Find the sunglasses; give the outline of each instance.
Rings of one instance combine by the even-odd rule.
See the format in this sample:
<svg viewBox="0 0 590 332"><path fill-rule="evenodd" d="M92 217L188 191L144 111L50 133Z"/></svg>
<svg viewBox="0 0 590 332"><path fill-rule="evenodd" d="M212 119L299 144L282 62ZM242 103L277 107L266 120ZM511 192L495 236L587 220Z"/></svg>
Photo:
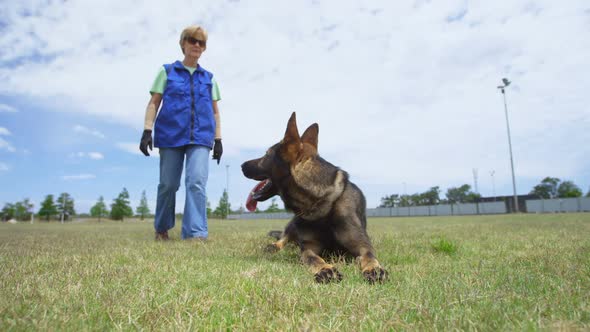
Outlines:
<svg viewBox="0 0 590 332"><path fill-rule="evenodd" d="M185 37L184 40L190 44L193 45L199 44L200 47L206 47L206 41L197 39L192 37Z"/></svg>

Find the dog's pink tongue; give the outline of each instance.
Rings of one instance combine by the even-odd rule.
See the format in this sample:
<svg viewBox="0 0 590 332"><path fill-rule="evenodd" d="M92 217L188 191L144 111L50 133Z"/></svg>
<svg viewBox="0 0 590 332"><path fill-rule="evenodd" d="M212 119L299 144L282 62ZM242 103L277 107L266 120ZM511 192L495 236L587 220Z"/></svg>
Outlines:
<svg viewBox="0 0 590 332"><path fill-rule="evenodd" d="M250 193L247 199L246 206L247 210L251 212L254 212L256 209L257 203L258 202L253 199L252 198L252 194Z"/></svg>
<svg viewBox="0 0 590 332"><path fill-rule="evenodd" d="M247 207L248 211L252 212L256 211L257 201L253 199L253 194L260 189L266 184L268 180L265 180L260 182L252 189L253 190L249 193L246 204L246 209Z"/></svg>

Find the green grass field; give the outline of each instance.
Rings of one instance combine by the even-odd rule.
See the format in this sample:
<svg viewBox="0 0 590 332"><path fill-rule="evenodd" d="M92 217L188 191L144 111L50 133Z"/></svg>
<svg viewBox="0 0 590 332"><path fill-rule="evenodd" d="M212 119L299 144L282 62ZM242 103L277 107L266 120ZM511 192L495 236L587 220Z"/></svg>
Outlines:
<svg viewBox="0 0 590 332"><path fill-rule="evenodd" d="M262 249L272 240L265 235L269 230L282 228L286 221L210 221L210 241L206 243L179 240L179 223L170 242L154 242L151 222L113 222L0 224L0 330L242 330L255 331L278 330L316 331L329 330L363 331L402 330L565 330L590 329L590 214L556 214L552 215L526 215L369 219L369 229L379 260L390 273L390 281L380 285L366 284L355 263L335 262L345 277L340 284L315 284L312 276L298 260L298 248L290 247L276 254L265 254Z"/></svg>

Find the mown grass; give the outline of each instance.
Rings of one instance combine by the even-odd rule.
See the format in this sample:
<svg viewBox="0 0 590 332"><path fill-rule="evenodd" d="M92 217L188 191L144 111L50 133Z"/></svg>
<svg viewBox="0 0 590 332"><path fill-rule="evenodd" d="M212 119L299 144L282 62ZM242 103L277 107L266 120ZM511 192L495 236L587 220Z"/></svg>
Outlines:
<svg viewBox="0 0 590 332"><path fill-rule="evenodd" d="M439 238L432 242L432 248L434 252L445 253L449 255L454 255L457 251L457 245L454 243L444 238Z"/></svg>
<svg viewBox="0 0 590 332"><path fill-rule="evenodd" d="M262 248L272 240L264 235L271 229L280 229L286 221L210 221L210 241L206 243L181 241L177 225L170 242L154 242L151 223L94 222L59 224L0 224L0 330L257 330L337 330L360 331L403 330L487 330L590 329L590 214L557 214L553 215L519 215L377 219L369 219L369 230L380 261L389 271L390 279L386 284L372 286L363 281L355 263L335 262L345 277L341 283L324 285L314 283L313 278L298 261L298 250L292 246L276 254L265 254Z"/></svg>

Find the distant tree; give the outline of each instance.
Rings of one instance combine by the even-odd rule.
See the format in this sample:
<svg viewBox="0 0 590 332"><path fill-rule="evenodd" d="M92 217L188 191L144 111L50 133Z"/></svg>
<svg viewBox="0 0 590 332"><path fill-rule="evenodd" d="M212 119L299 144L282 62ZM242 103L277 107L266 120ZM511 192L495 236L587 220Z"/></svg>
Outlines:
<svg viewBox="0 0 590 332"><path fill-rule="evenodd" d="M49 222L50 218L58 214L58 211L56 206L54 202L54 198L53 195L47 195L41 204L40 211L39 209L38 214L40 217L44 217Z"/></svg>
<svg viewBox="0 0 590 332"><path fill-rule="evenodd" d="M31 215L33 212L33 204L31 203L30 202L28 198L20 202L15 203L14 206L14 218L17 220L22 221L26 221L31 219Z"/></svg>
<svg viewBox="0 0 590 332"><path fill-rule="evenodd" d="M140 218L143 222L145 216L149 215L150 213L146 196L145 189L142 193L142 194L139 206L137 207L136 212L139 216L140 214Z"/></svg>
<svg viewBox="0 0 590 332"><path fill-rule="evenodd" d="M422 197L423 196L419 193L415 193L411 195L410 196L410 206L417 206L421 205Z"/></svg>
<svg viewBox="0 0 590 332"><path fill-rule="evenodd" d="M15 218L15 205L11 203L5 203L5 204L1 212L2 216L2 221L7 221L11 219Z"/></svg>
<svg viewBox="0 0 590 332"><path fill-rule="evenodd" d="M561 182L557 190L558 197L563 198L567 198L580 197L582 196L582 192L580 188L575 184L571 181L565 181Z"/></svg>
<svg viewBox="0 0 590 332"><path fill-rule="evenodd" d="M276 198L273 198L271 201L271 205L264 211L270 213L282 212L283 210L279 208L277 203L276 202Z"/></svg>
<svg viewBox="0 0 590 332"><path fill-rule="evenodd" d="M466 196L465 199L464 203L476 203L480 201L481 197L481 195L472 191L469 191Z"/></svg>
<svg viewBox="0 0 590 332"><path fill-rule="evenodd" d="M447 200L449 204L464 203L473 203L479 201L481 195L470 190L471 188L469 184L465 184L459 187L452 187L447 189L446 196Z"/></svg>
<svg viewBox="0 0 590 332"><path fill-rule="evenodd" d="M439 196L441 191L439 186L434 186L422 193L416 193L409 195L402 195L394 194L382 197L379 207L398 207L421 206L426 206L437 205L443 203L475 202L482 197L478 194L470 191L470 185L464 185L457 188L449 188L446 195L448 199L443 199Z"/></svg>
<svg viewBox="0 0 590 332"><path fill-rule="evenodd" d="M90 215L95 218L99 218L98 219L100 223L102 217L106 217L109 213L105 204L103 196L100 196L97 202L90 210Z"/></svg>
<svg viewBox="0 0 590 332"><path fill-rule="evenodd" d="M590 186L586 195L586 197L590 197Z"/></svg>
<svg viewBox="0 0 590 332"><path fill-rule="evenodd" d="M411 196L404 194L405 195L401 195L399 201L399 206L402 207L408 207L412 205L412 203Z"/></svg>
<svg viewBox="0 0 590 332"><path fill-rule="evenodd" d="M63 216L63 220L68 220L70 217L75 215L74 202L73 198L67 193L62 193L56 200L56 207L57 211L60 216Z"/></svg>
<svg viewBox="0 0 590 332"><path fill-rule="evenodd" d="M31 201L27 198L22 201L22 202L26 209L26 220L32 220L32 216L34 215L34 204L30 202Z"/></svg>
<svg viewBox="0 0 590 332"><path fill-rule="evenodd" d="M391 195L385 196L381 198L381 202L379 206L378 207L384 208L391 207L395 207L399 206L400 202L400 198L399 194L393 194Z"/></svg>
<svg viewBox="0 0 590 332"><path fill-rule="evenodd" d="M450 204L453 204L460 203L464 202L471 187L467 184L465 184L459 187L452 187L448 188L446 194L445 194Z"/></svg>
<svg viewBox="0 0 590 332"><path fill-rule="evenodd" d="M231 206L228 200L228 195L226 190L225 189L219 201L217 208L213 211L213 215L214 215L223 219L226 219L229 211L230 211Z"/></svg>
<svg viewBox="0 0 590 332"><path fill-rule="evenodd" d="M207 200L206 206L206 210L207 216L209 219L212 215L212 211L211 204L209 200Z"/></svg>
<svg viewBox="0 0 590 332"><path fill-rule="evenodd" d="M126 188L123 188L122 192L118 196L118 197L114 199L111 205L111 219L115 220L119 220L123 221L125 217L129 217L133 216L133 211L130 205L129 194Z"/></svg>
<svg viewBox="0 0 590 332"><path fill-rule="evenodd" d="M561 180L559 178L545 177L542 181L531 190L530 194L535 195L540 198L547 199L558 197L558 187Z"/></svg>
<svg viewBox="0 0 590 332"><path fill-rule="evenodd" d="M420 198L421 205L435 205L439 204L440 200L439 193L440 195L440 190L439 186L436 186L432 187L427 191L421 194L421 200Z"/></svg>
<svg viewBox="0 0 590 332"><path fill-rule="evenodd" d="M14 219L18 220L16 221L21 221L26 220L27 209L26 208L23 204L22 202L16 202L14 205L15 215Z"/></svg>

